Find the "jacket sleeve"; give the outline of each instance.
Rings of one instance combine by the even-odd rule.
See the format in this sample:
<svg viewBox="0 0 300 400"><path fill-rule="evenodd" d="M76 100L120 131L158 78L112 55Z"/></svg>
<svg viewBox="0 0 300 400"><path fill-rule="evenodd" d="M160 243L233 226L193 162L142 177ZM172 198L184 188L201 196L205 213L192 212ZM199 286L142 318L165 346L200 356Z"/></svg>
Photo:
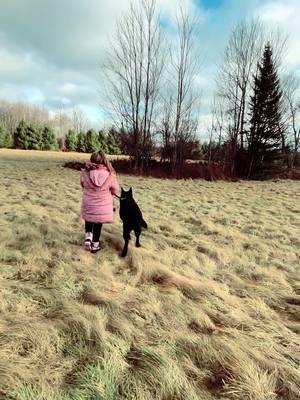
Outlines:
<svg viewBox="0 0 300 400"><path fill-rule="evenodd" d="M120 188L115 175L112 175L111 183L110 188L110 192L111 190L112 195L114 195L120 192Z"/></svg>
<svg viewBox="0 0 300 400"><path fill-rule="evenodd" d="M80 184L83 190L84 187L84 183L83 172L81 172L80 179Z"/></svg>

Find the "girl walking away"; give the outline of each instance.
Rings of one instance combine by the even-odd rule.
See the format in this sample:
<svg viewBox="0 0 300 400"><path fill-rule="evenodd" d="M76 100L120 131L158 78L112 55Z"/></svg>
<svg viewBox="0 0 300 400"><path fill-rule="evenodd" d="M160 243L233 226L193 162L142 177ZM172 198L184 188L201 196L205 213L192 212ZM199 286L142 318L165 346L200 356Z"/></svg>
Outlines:
<svg viewBox="0 0 300 400"><path fill-rule="evenodd" d="M120 189L117 181L115 172L110 162L103 151L98 152L91 155L90 162L86 164L81 173L80 182L83 189L83 195L81 215L85 222L85 248L93 253L99 252L100 248L99 240L103 223L113 223L114 217L114 201L113 196L118 193Z"/></svg>

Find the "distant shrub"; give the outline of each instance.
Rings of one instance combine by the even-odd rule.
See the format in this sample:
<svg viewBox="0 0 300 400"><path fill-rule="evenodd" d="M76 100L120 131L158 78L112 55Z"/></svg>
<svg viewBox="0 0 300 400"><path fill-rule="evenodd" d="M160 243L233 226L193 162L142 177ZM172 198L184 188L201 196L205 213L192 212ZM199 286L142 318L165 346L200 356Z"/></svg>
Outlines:
<svg viewBox="0 0 300 400"><path fill-rule="evenodd" d="M11 136L4 128L0 126L0 148L8 148L12 146L12 140Z"/></svg>

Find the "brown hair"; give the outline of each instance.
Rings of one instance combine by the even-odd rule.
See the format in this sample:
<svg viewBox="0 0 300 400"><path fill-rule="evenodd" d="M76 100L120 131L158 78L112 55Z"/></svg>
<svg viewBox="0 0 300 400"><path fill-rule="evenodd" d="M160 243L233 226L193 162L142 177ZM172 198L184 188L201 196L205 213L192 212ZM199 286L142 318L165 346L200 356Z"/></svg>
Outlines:
<svg viewBox="0 0 300 400"><path fill-rule="evenodd" d="M98 152L96 152L91 155L90 159L91 163L100 164L101 164L105 165L109 172L114 173L115 175L115 171L111 163L104 152L101 150Z"/></svg>

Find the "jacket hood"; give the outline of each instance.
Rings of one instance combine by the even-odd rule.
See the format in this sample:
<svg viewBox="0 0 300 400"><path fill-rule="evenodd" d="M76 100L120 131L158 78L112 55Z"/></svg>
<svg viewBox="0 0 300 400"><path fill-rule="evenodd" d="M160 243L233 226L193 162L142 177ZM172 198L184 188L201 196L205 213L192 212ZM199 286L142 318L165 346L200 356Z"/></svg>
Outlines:
<svg viewBox="0 0 300 400"><path fill-rule="evenodd" d="M100 165L97 169L93 169L88 172L89 174L89 176L92 182L95 186L100 187L105 183L107 179L110 175L109 171L107 169L104 165Z"/></svg>

